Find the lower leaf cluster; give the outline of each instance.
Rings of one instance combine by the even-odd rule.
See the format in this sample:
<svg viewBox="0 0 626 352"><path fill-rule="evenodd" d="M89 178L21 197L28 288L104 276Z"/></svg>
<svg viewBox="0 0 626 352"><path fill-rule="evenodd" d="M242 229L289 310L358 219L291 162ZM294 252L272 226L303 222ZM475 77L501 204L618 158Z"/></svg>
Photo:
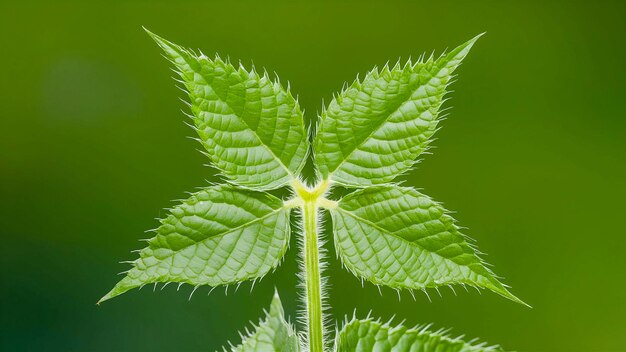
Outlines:
<svg viewBox="0 0 626 352"><path fill-rule="evenodd" d="M336 352L364 352L368 351L389 352L503 352L499 346L489 346L484 343L466 342L460 339L447 336L443 330L437 331L431 331L426 327L408 328L401 325L395 326L368 318L360 320L353 317L350 321L346 321L341 331L337 332L333 349ZM278 293L275 293L265 320L261 321L256 328L245 337L240 345L231 347L231 352L298 352L307 349L302 344L292 325L286 321Z"/></svg>

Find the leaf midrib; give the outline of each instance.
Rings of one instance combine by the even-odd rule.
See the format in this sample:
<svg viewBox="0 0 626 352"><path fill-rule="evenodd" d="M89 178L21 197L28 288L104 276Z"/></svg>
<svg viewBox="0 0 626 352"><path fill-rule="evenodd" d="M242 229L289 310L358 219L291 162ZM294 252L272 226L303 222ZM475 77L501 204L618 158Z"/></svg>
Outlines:
<svg viewBox="0 0 626 352"><path fill-rule="evenodd" d="M201 71L197 71L184 56L179 54L187 63L193 71L201 76L203 80L205 85L210 88L212 92L216 95L221 102L226 105L233 114L250 130L260 143L270 154L279 164L287 173L292 179L296 179L294 175L269 147L269 146L265 144L256 131L250 127L250 126L240 115L236 114L235 109L219 94L208 82L206 77ZM187 53L196 60L196 64L200 62L198 58L190 53Z"/></svg>
<svg viewBox="0 0 626 352"><path fill-rule="evenodd" d="M435 76L444 68L440 67L431 77L427 83L418 85L415 89L411 90L410 94L408 95L408 99L404 100L400 105L387 115L387 116L381 120L380 124L374 129L356 146L349 153L334 169L331 173L330 171L328 178L330 179L335 172L349 159L354 152L362 147L371 137L375 133L382 128L390 117L400 110L400 109L405 103L409 101L411 96L421 87L430 83Z"/></svg>
<svg viewBox="0 0 626 352"><path fill-rule="evenodd" d="M491 282L490 278L486 277L482 274L473 270L471 266L467 265L458 264L453 260L449 258L443 256L435 252L429 250L423 247L418 245L416 242L408 240L388 231L380 226L367 219L361 217L357 215L350 211L337 207L335 210L343 213L357 220L365 223L373 227L378 230L382 233L386 235L392 236L402 241L406 242L410 245L425 251L429 253L445 260L453 262L456 265L469 268L473 272L481 277L488 279Z"/></svg>
<svg viewBox="0 0 626 352"><path fill-rule="evenodd" d="M159 260L162 261L167 259L190 247L195 246L207 240L225 236L241 229L248 226L266 219L286 209L285 207L281 207L261 217L258 217L250 221L235 227L229 229L224 232L211 236L205 238L199 241L194 241L194 243L185 246L177 250L172 250L172 253L171 253ZM188 238L188 236L184 236Z"/></svg>

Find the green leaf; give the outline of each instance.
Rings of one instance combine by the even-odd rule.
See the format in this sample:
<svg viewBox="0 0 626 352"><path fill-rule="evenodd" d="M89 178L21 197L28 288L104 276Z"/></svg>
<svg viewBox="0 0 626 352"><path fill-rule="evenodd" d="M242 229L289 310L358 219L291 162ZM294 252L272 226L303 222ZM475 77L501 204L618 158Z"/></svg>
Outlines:
<svg viewBox="0 0 626 352"><path fill-rule="evenodd" d="M215 167L234 183L244 187L260 190L274 189L285 185L297 175L305 163L308 147L308 138L304 129L302 112L294 97L277 82L272 81L267 74L260 75L253 70L249 71L240 66L236 68L218 57L210 59L203 55L199 56L190 51L148 32L165 52L175 66L189 95L195 128Z"/></svg>
<svg viewBox="0 0 626 352"><path fill-rule="evenodd" d="M359 277L366 279L377 285L385 285L394 288L423 289L455 284L469 285L488 289L517 302L523 303L508 290L485 265L456 225L454 220L441 205L412 188L393 186L381 186L369 188L352 193L341 200L336 208L330 210L332 218L337 251L346 267Z"/></svg>
<svg viewBox="0 0 626 352"><path fill-rule="evenodd" d="M321 115L321 121L315 141L314 150L317 165L322 177L345 186L360 187L389 183L397 176L406 171L414 164L417 157L426 150L428 145L440 119L440 111L448 85L453 77L452 74L459 65L479 36L478 36L437 59L430 58L425 61L420 60L416 63L407 62L403 67L397 64L391 69L386 65L382 70L374 69L366 75L362 82L356 81L332 100L328 107Z"/></svg>
<svg viewBox="0 0 626 352"><path fill-rule="evenodd" d="M265 320L261 321L259 325L253 333L243 339L242 344L232 349L233 352L270 352L274 351L285 352L295 352L299 351L299 342L298 337L293 327L289 323L285 321L283 308L277 292L276 292L273 299Z"/></svg>
<svg viewBox="0 0 626 352"><path fill-rule="evenodd" d="M140 258L132 262L133 266L126 275L101 301L117 296L131 289L151 283L164 282L176 282L194 285L227 285L261 277L277 266L287 249L290 235L289 209L283 207L283 201L266 193L235 189L229 186L212 186L195 193L181 204L173 208L169 216L161 221L161 226L156 229L156 236L148 240L148 246L139 252Z"/></svg>
<svg viewBox="0 0 626 352"><path fill-rule="evenodd" d="M362 320L354 319L346 324L336 338L335 352L367 352L371 351L384 352L497 352L504 351L497 346L487 346L483 343L477 344L465 342L457 338L450 338L440 331L436 332L429 331L427 327L411 329L401 326L392 327L370 319Z"/></svg>

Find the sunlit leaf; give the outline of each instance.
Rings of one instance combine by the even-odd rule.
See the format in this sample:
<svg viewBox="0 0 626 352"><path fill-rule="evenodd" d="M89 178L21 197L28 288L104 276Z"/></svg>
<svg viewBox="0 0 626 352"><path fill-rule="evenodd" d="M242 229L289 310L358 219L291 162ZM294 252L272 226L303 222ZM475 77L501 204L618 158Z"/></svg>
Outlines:
<svg viewBox="0 0 626 352"><path fill-rule="evenodd" d="M171 282L186 283L194 286L205 285L214 286L231 284L261 277L278 265L287 248L290 234L289 217L289 210L283 207L283 202L275 197L265 193L237 189L227 186L214 186L203 189L172 209L170 215L161 221L161 226L156 229L156 236L148 240L148 246L139 252L139 258L132 262L133 266L126 275L101 301L109 299L137 287L152 283L164 283Z"/></svg>
<svg viewBox="0 0 626 352"><path fill-rule="evenodd" d="M454 220L441 205L412 188L396 186L379 186L357 191L343 198L335 209L331 209L335 242L338 253L345 266L358 276L368 280L377 285L385 285L394 288L418 289L435 288L446 285L463 284L491 290L505 297L521 303L518 298L512 295L477 255L476 251L456 225Z"/></svg>
<svg viewBox="0 0 626 352"><path fill-rule="evenodd" d="M371 319L361 320L354 319L346 324L336 338L335 352L368 352L372 351L381 352L502 352L503 350L497 346L488 346L483 343L466 342L458 338L451 338L441 331L435 332L430 331L426 328L409 329L401 325L393 327Z"/></svg>
<svg viewBox="0 0 626 352"><path fill-rule="evenodd" d="M201 142L207 150L207 156L212 160L215 167L234 183L244 187L262 190L272 189L287 185L304 166L308 149L308 138L304 129L302 112L294 97L277 82L271 80L267 74L260 75L254 70L247 70L241 66L237 68L219 58L210 59L203 55L197 55L191 51L150 33L173 63L189 96L194 124Z"/></svg>
<svg viewBox="0 0 626 352"><path fill-rule="evenodd" d="M289 323L285 321L283 308L277 292L276 292L271 303L270 309L266 316L265 320L261 321L254 331L248 336L243 339L242 344L237 346L232 349L233 352L298 352L300 349L298 337L293 327Z"/></svg>
<svg viewBox="0 0 626 352"><path fill-rule="evenodd" d="M343 185L353 187L363 187L388 183L411 167L415 162L416 158L426 150L441 118L440 113L447 87L453 78L452 74L467 54L479 36L478 36L437 59L431 57L424 60L372 70L361 81L357 80L349 87L336 96L322 114L314 146L316 162L322 177Z"/></svg>

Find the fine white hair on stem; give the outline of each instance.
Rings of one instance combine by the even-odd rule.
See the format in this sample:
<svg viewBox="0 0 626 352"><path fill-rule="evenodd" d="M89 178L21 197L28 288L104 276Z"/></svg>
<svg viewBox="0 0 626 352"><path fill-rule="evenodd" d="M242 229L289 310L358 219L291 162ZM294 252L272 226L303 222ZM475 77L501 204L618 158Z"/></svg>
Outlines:
<svg viewBox="0 0 626 352"><path fill-rule="evenodd" d="M303 332L300 334L302 343L301 351L309 351L310 342L308 334L310 313L308 310L308 302L307 281L308 269L305 264L306 239L305 222L304 215L302 207L298 207L297 216L295 221L300 231L297 241L299 249L298 254L298 262L300 270L298 272L298 280L300 307L300 313L297 320L303 328ZM316 230L315 236L317 241L318 265L320 278L319 282L320 286L321 310L322 316L322 340L325 350L330 348L328 335L332 328L333 321L331 315L325 314L329 308L327 302L328 292L328 279L323 275L326 269L327 263L327 252L325 248L326 238L323 230L324 226L324 220L320 211L318 209L315 214ZM304 185L304 180L299 181Z"/></svg>

